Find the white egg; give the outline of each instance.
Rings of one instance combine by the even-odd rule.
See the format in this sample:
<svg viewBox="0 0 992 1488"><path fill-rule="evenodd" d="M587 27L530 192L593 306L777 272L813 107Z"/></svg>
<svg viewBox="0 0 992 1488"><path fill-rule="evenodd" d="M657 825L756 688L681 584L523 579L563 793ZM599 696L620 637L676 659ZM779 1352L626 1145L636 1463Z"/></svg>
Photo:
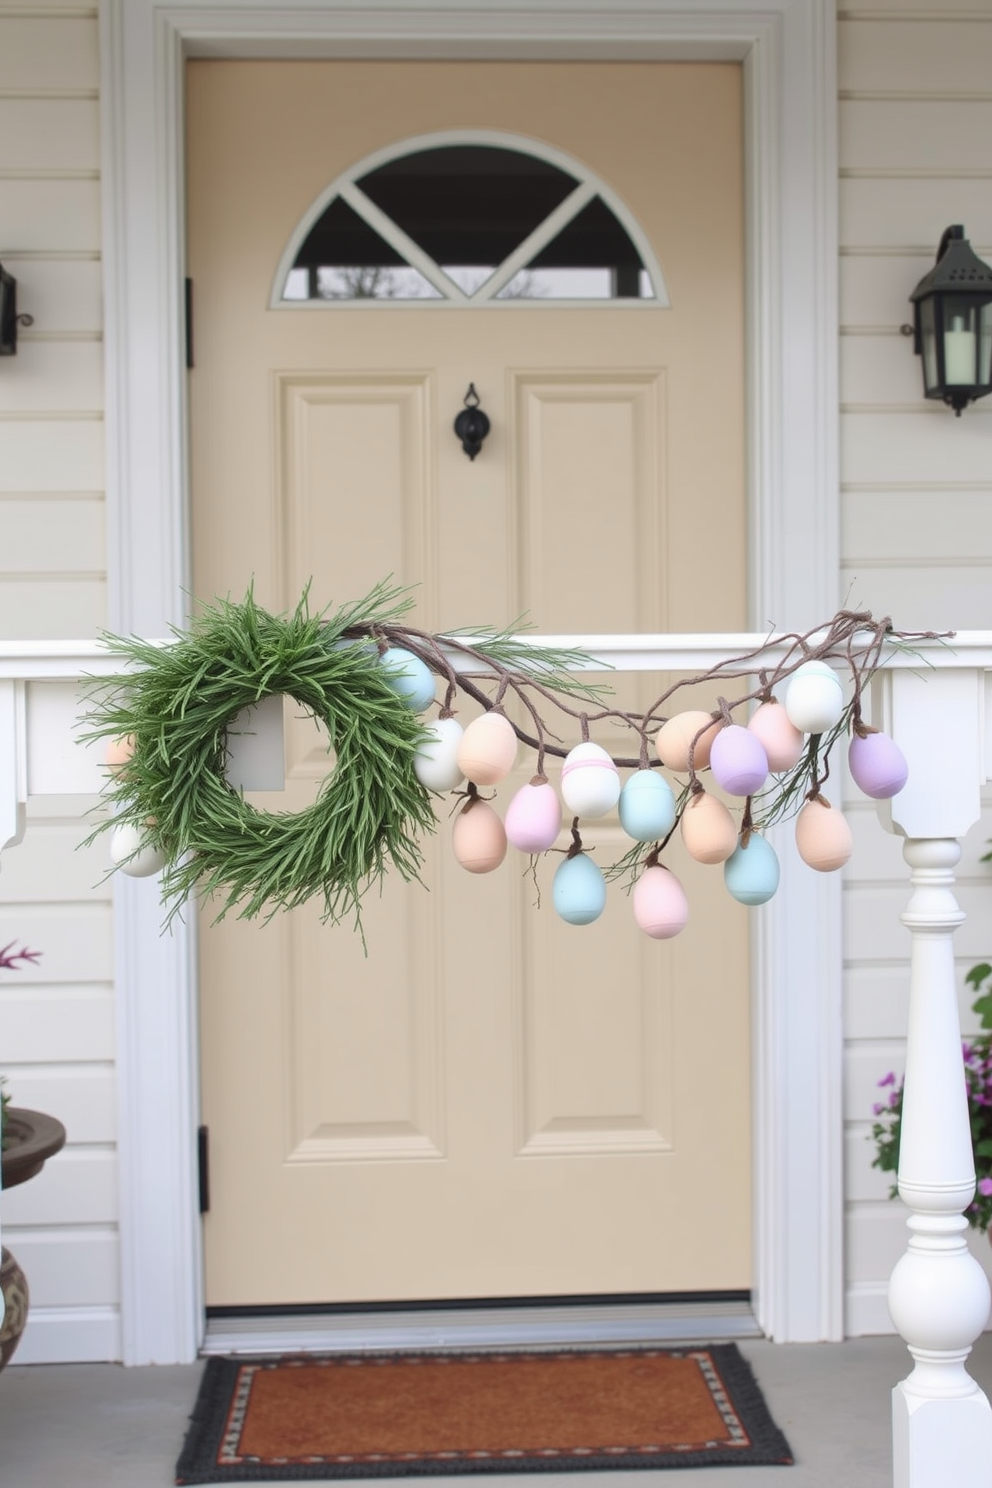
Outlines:
<svg viewBox="0 0 992 1488"><path fill-rule="evenodd" d="M586 740L572 749L563 762L561 774L561 793L565 803L574 815L593 818L605 815L617 805L622 783L616 765L607 751L597 744Z"/></svg>
<svg viewBox="0 0 992 1488"><path fill-rule="evenodd" d="M453 717L436 719L425 726L425 731L429 736L418 745L414 758L414 771L418 779L427 789L441 793L453 790L463 781L464 775L458 763L458 751L464 732L461 724Z"/></svg>
<svg viewBox="0 0 992 1488"><path fill-rule="evenodd" d="M785 709L794 727L801 732L813 735L826 732L839 722L844 706L843 688L837 673L825 662L812 660L797 668L788 682L785 698Z"/></svg>
<svg viewBox="0 0 992 1488"><path fill-rule="evenodd" d="M129 822L124 822L114 828L110 841L110 857L115 866L131 877L146 877L158 873L168 862L167 855L147 840L147 831Z"/></svg>

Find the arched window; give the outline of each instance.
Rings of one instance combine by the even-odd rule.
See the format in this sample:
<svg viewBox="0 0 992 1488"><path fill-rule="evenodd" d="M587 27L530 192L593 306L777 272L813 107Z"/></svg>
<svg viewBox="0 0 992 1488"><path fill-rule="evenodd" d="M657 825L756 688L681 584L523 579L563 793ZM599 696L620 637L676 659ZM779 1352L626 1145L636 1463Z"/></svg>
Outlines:
<svg viewBox="0 0 992 1488"><path fill-rule="evenodd" d="M343 304L423 303L465 306L594 302L669 305L660 266L636 221L608 187L575 161L546 147L502 135L460 133L422 137L366 159L332 184L299 224L279 265L271 303L273 308Z"/></svg>

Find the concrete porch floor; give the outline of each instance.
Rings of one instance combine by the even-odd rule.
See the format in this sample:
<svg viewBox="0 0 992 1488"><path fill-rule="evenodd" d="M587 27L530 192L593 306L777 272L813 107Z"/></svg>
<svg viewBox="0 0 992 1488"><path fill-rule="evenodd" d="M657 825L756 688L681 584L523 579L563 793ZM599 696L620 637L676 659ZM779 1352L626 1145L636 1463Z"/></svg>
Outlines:
<svg viewBox="0 0 992 1488"><path fill-rule="evenodd" d="M183 1440L202 1365L126 1369L112 1365L20 1366L14 1363L0 1377L0 1481L4 1488L160 1488L173 1482L173 1468ZM795 1467L708 1468L649 1473L512 1475L517 1488L627 1488L654 1477L669 1488L808 1488L891 1488L890 1390L908 1371L909 1357L900 1339L875 1337L834 1344L774 1345L759 1339L738 1344L751 1363L773 1415L796 1455ZM971 1373L992 1397L992 1334L984 1334L973 1351ZM460 1483L481 1488L487 1478L461 1478ZM453 1485L452 1477L418 1482Z"/></svg>

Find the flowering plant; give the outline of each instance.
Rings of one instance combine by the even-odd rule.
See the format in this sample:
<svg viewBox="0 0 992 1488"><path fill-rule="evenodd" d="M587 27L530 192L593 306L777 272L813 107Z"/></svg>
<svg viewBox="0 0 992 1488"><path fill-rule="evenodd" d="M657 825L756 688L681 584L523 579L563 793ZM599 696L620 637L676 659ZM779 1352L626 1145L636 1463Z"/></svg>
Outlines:
<svg viewBox="0 0 992 1488"><path fill-rule="evenodd" d="M35 964L41 953L24 947L20 950L15 949L16 942L12 941L0 949L0 970L16 969L24 963ZM6 1137L3 1132L7 1109L10 1103L10 1095L4 1090L0 1090L0 1147L6 1147ZM1 1085L4 1077L0 1077Z"/></svg>
<svg viewBox="0 0 992 1488"><path fill-rule="evenodd" d="M964 1042L962 1048L977 1185L975 1198L966 1212L970 1225L983 1232L992 1224L992 965L983 962L971 968L965 980L978 994L971 1006L980 1019L981 1032ZM897 1082L895 1073L890 1071L877 1084L889 1092L887 1101L877 1102L872 1109L875 1119L871 1132L877 1149L872 1166L895 1173L898 1168L904 1077ZM894 1183L889 1196L896 1197L898 1190Z"/></svg>

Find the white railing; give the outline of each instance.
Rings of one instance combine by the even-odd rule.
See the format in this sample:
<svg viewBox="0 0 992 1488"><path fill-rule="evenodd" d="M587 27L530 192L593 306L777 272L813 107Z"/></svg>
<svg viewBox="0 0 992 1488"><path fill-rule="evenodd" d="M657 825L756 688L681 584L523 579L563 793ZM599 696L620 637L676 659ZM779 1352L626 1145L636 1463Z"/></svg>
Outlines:
<svg viewBox="0 0 992 1488"><path fill-rule="evenodd" d="M914 1359L914 1370L893 1391L893 1431L895 1488L947 1488L947 1484L992 1485L992 1407L966 1369L967 1354L988 1319L990 1296L985 1273L966 1248L964 1210L974 1194L975 1181L962 1063L953 952L953 933L963 917L953 894L961 839L980 818L980 787L992 771L992 632L962 633L949 642L929 641L887 657L872 684L872 720L896 738L910 765L909 783L899 795L878 808L883 827L902 836L912 891L902 919L911 936L907 1062L899 1188L910 1210L908 1248L891 1276L890 1312ZM29 794L97 793L102 783L99 753L75 742L80 677L114 674L120 664L102 647L92 642L5 643L0 643L0 848L20 841ZM617 670L702 672L720 661L760 648L765 638L754 634L662 637L582 636L531 638L536 642L575 647ZM774 650L765 652L761 665L774 665Z"/></svg>

